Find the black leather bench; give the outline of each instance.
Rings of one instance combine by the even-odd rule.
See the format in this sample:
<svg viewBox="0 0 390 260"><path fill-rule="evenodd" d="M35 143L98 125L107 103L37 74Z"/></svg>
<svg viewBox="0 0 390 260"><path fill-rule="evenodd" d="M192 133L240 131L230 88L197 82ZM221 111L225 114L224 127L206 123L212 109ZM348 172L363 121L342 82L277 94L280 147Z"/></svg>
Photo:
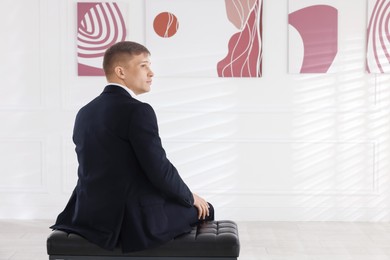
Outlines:
<svg viewBox="0 0 390 260"><path fill-rule="evenodd" d="M182 235L167 243L159 247L142 251L124 254L119 247L112 251L105 250L89 242L78 235L57 230L53 231L49 236L47 240L47 251L50 260L90 260L94 259L99 260L150 260L154 259L167 260L235 260L239 257L240 246L237 226L235 222L227 220L211 221L202 223L194 227L190 233Z"/></svg>

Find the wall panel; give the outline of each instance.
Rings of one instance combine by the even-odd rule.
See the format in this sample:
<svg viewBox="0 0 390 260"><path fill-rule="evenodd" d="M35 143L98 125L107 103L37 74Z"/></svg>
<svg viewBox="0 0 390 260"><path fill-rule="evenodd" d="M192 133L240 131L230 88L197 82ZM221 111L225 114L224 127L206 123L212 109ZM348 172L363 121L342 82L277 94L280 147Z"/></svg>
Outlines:
<svg viewBox="0 0 390 260"><path fill-rule="evenodd" d="M46 177L46 172L44 168L45 156L44 141L34 140L9 140L0 140L0 154L2 154L2 162L0 165L1 179L0 188L0 192L31 192L44 191L46 187L44 186Z"/></svg>
<svg viewBox="0 0 390 260"><path fill-rule="evenodd" d="M151 92L137 98L154 106L159 121L161 138L168 156L192 189L212 202L217 210L217 218L243 220L390 221L390 87L390 76L365 74L366 0L339 2L339 45L337 73L296 75L287 73L288 46L287 1L264 1L263 12L263 76L255 79L231 78L160 77L156 70ZM37 218L54 219L65 206L77 179L77 161L72 140L73 122L78 109L101 92L106 82L103 77L78 77L76 63L76 1L26 0L5 0L0 14L4 22L0 24L0 31L5 37L0 43L3 53L0 71L3 81L0 100L0 120L3 124L0 130L0 218ZM143 0L128 1L128 34L130 40L145 43L145 13ZM205 34L200 40L209 38Z"/></svg>
<svg viewBox="0 0 390 260"><path fill-rule="evenodd" d="M40 45L42 41L41 32L41 15L40 0L25 1L18 0L16 1L6 1L2 3L3 7L0 11L0 15L2 18L2 23L0 23L0 32L4 39L0 43L0 48L2 50L2 63L1 72L3 83L0 87L2 94L0 108L5 109L24 108L29 109L40 108L42 105L42 90L41 65L44 61L40 59L41 50Z"/></svg>

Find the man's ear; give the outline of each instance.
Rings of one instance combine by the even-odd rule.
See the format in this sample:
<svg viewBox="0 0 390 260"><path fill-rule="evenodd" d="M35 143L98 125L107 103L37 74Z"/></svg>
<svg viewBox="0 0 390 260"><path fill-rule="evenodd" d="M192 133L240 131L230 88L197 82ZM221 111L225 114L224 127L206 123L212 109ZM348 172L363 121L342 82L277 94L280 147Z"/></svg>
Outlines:
<svg viewBox="0 0 390 260"><path fill-rule="evenodd" d="M124 79L125 76L123 67L119 66L117 66L114 68L114 72L118 78L123 79Z"/></svg>

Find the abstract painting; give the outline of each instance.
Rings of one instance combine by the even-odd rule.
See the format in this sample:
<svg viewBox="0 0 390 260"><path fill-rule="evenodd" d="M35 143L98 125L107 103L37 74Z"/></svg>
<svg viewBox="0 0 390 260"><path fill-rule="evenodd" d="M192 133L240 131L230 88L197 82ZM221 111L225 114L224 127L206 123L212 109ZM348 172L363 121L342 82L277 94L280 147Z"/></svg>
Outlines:
<svg viewBox="0 0 390 260"><path fill-rule="evenodd" d="M77 51L78 73L79 76L103 76L102 63L105 50L115 43L125 40L126 36L126 28L124 16L126 9L124 5L114 2L79 2L77 5Z"/></svg>
<svg viewBox="0 0 390 260"><path fill-rule="evenodd" d="M338 9L332 4L336 1L289 0L289 13L288 17L289 29L289 73L326 73L331 72L334 61L338 51ZM321 4L316 4L316 2L321 2Z"/></svg>
<svg viewBox="0 0 390 260"><path fill-rule="evenodd" d="M168 1L156 0L146 0L146 45L152 53L153 67L157 76L167 76L222 77L261 77L262 73L262 0L172 0Z"/></svg>
<svg viewBox="0 0 390 260"><path fill-rule="evenodd" d="M367 37L366 48L367 46L366 67L367 72L372 73L390 73L390 4L390 0L368 0L368 14Z"/></svg>

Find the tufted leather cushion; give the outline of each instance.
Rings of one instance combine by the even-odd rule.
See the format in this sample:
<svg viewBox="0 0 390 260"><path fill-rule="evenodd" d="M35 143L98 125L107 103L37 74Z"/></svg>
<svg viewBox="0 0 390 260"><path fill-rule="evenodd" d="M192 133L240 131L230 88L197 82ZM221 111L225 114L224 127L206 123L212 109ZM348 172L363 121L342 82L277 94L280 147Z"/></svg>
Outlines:
<svg viewBox="0 0 390 260"><path fill-rule="evenodd" d="M113 252L101 248L89 242L78 235L57 230L53 231L47 239L47 251L49 255L98 256L132 256L137 257L156 256L165 257L169 256L174 257L239 257L240 247L237 226L235 222L227 220L213 221L203 223L194 227L190 233L182 235L167 243L159 247L133 253L123 254L120 248L116 248Z"/></svg>

